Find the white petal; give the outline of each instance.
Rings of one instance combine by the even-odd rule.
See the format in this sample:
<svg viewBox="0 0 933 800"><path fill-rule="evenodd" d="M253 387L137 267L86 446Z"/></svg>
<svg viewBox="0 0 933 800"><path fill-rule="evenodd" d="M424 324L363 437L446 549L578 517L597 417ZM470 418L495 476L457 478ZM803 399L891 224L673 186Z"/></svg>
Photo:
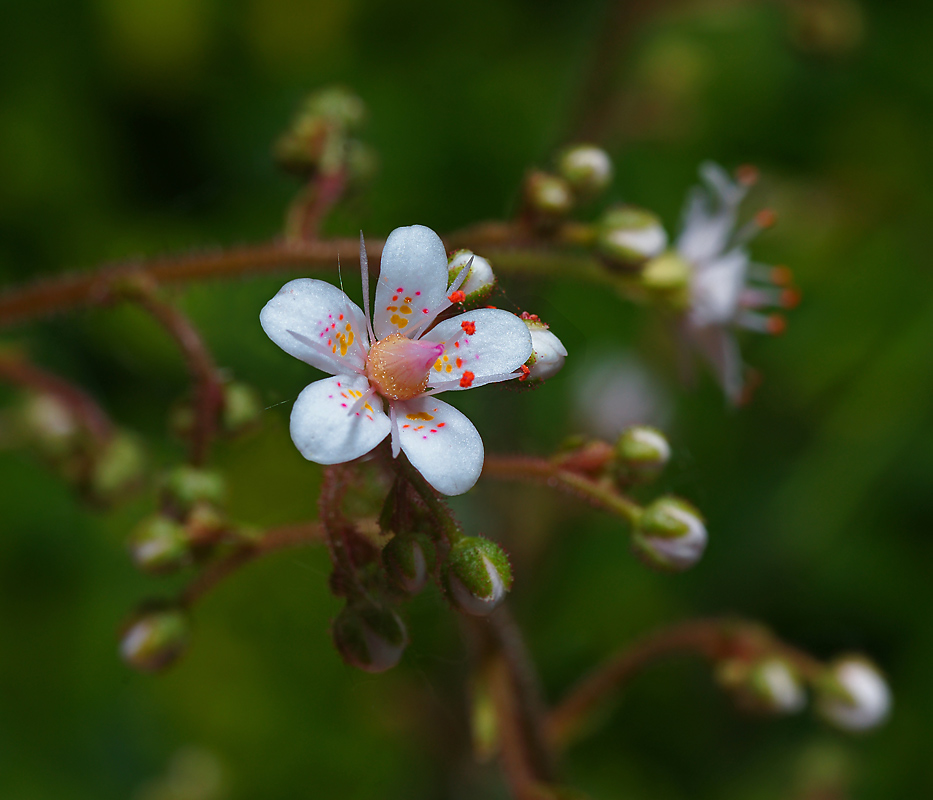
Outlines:
<svg viewBox="0 0 933 800"><path fill-rule="evenodd" d="M497 309L477 309L442 322L422 337L423 340L447 343L444 352L429 373L429 386L433 387L454 380L453 389L460 389L459 380L466 371L473 372L475 382L481 386L484 378L495 376L507 376L527 361L532 352L531 335L524 321L509 312ZM462 323L472 323L473 334L466 334Z"/></svg>
<svg viewBox="0 0 933 800"><path fill-rule="evenodd" d="M529 374L529 378L544 380L549 379L560 371L568 352L560 340L549 330L543 326L530 328L535 359Z"/></svg>
<svg viewBox="0 0 933 800"><path fill-rule="evenodd" d="M338 288L323 281L305 278L290 281L265 305L260 314L261 325L269 337L286 352L330 374L350 373L365 366L366 323L362 311Z"/></svg>
<svg viewBox="0 0 933 800"><path fill-rule="evenodd" d="M401 448L414 466L435 489L445 495L459 495L469 490L476 482L482 470L484 459L483 443L478 432L466 416L448 404L434 397L421 397L394 403L398 417Z"/></svg>
<svg viewBox="0 0 933 800"><path fill-rule="evenodd" d="M359 396L370 388L366 377L338 375L310 384L300 393L292 409L290 427L292 440L305 458L320 464L336 464L352 460L369 452L388 435L390 426L389 417L383 412L381 399L375 394L371 401L352 414L350 410Z"/></svg>
<svg viewBox="0 0 933 800"><path fill-rule="evenodd" d="M738 404L745 386L741 356L738 345L732 333L723 326L712 325L700 328L688 327L686 335L696 348L705 358L712 368L724 392L731 403Z"/></svg>
<svg viewBox="0 0 933 800"><path fill-rule="evenodd" d="M376 289L373 322L376 335L380 339L396 332L407 334L435 309L444 300L447 286L447 255L441 239L430 228L417 225L394 230L387 239L382 254L379 278Z"/></svg>
<svg viewBox="0 0 933 800"><path fill-rule="evenodd" d="M749 259L747 253L739 247L695 270L691 283L691 319L695 325L722 324L732 321L736 317L741 292L745 285Z"/></svg>

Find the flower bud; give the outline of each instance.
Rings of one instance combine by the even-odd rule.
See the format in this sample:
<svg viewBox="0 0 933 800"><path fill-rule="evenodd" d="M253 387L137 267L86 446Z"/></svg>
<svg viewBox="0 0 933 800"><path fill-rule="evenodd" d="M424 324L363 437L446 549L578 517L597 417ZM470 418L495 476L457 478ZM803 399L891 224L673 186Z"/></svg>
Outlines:
<svg viewBox="0 0 933 800"><path fill-rule="evenodd" d="M444 566L443 580L449 600L462 611L477 616L487 616L503 601L513 582L511 568L506 554L495 542L479 537L465 537L454 545Z"/></svg>
<svg viewBox="0 0 933 800"><path fill-rule="evenodd" d="M613 165L607 153L600 148L590 145L576 145L565 150L558 159L558 172L570 185L577 194L584 196L592 196L606 189L612 181L613 173Z"/></svg>
<svg viewBox="0 0 933 800"><path fill-rule="evenodd" d="M161 515L154 515L143 520L136 526L129 539L128 544L131 557L136 567L147 573L162 574L177 570L189 561L190 553L185 528L177 522L169 517Z"/></svg>
<svg viewBox="0 0 933 800"><path fill-rule="evenodd" d="M145 463L145 458L139 441L133 435L117 432L97 456L93 466L90 482L90 488L93 498L103 502L110 502L136 487L142 479Z"/></svg>
<svg viewBox="0 0 933 800"><path fill-rule="evenodd" d="M526 377L531 381L540 382L552 377L560 371L568 354L566 349L556 335L549 331L549 326L533 315L523 315L523 319L529 329L532 341L532 355L526 363L530 370Z"/></svg>
<svg viewBox="0 0 933 800"><path fill-rule="evenodd" d="M169 499L183 510L187 510L200 500L217 505L222 505L225 494L225 482L219 473L186 465L181 465L169 472L164 481L165 491Z"/></svg>
<svg viewBox="0 0 933 800"><path fill-rule="evenodd" d="M774 657L766 659L754 665L749 673L749 685L756 697L767 710L781 714L790 714L801 710L806 702L806 696L798 675L784 659Z"/></svg>
<svg viewBox="0 0 933 800"><path fill-rule="evenodd" d="M671 251L666 251L651 259L645 264L640 273L640 282L643 288L651 294L666 300L679 310L685 308L689 301L689 292L692 270L689 264L678 253Z"/></svg>
<svg viewBox="0 0 933 800"><path fill-rule="evenodd" d="M189 636L189 624L186 616L180 609L166 608L155 610L145 611L136 616L123 631L120 644L120 653L123 659L129 666L144 672L157 672L167 667L177 659L187 647Z"/></svg>
<svg viewBox="0 0 933 800"><path fill-rule="evenodd" d="M632 542L636 552L650 565L673 571L683 571L699 561L707 545L707 533L702 517L694 507L682 499L668 496L656 500L643 510L636 524L632 537Z"/></svg>
<svg viewBox="0 0 933 800"><path fill-rule="evenodd" d="M820 713L830 722L840 728L849 731L863 731L880 725L889 715L892 701L889 687L878 669L867 659L857 656L848 656L839 659L829 666L827 674L816 686L820 694L818 705Z"/></svg>
<svg viewBox="0 0 933 800"><path fill-rule="evenodd" d="M333 625L332 633L335 645L343 660L351 665L372 673L383 672L395 666L400 660L408 641L406 628L397 614L385 607L362 602L347 605L338 616Z"/></svg>
<svg viewBox="0 0 933 800"><path fill-rule="evenodd" d="M231 382L224 385L221 424L226 433L235 435L257 425L263 411L263 406L257 391L252 387L242 382Z"/></svg>
<svg viewBox="0 0 933 800"><path fill-rule="evenodd" d="M53 395L45 393L30 394L21 408L21 418L28 437L39 449L43 456L54 459L68 454L80 445L81 427L73 412L68 406Z"/></svg>
<svg viewBox="0 0 933 800"><path fill-rule="evenodd" d="M625 477L646 480L655 478L668 462L671 454L670 446L663 434L653 427L638 425L626 429L620 436L615 446L615 452Z"/></svg>
<svg viewBox="0 0 933 800"><path fill-rule="evenodd" d="M658 255L664 251L667 245L667 235L658 217L649 211L631 206L622 206L608 209L600 220L596 243L597 252L611 265L626 268L637 267L645 261Z"/></svg>
<svg viewBox="0 0 933 800"><path fill-rule="evenodd" d="M553 221L566 215L573 207L573 196L569 185L563 178L540 171L535 171L528 175L525 185L525 196L528 207L545 221Z"/></svg>
<svg viewBox="0 0 933 800"><path fill-rule="evenodd" d="M424 588L436 562L436 548L430 538L422 534L396 534L382 550L382 559L388 577L393 586L409 595L417 594Z"/></svg>
<svg viewBox="0 0 933 800"><path fill-rule="evenodd" d="M466 281L459 288L466 295L465 302L470 303L485 299L491 295L496 285L496 279L489 261L481 256L477 256L468 249L460 249L451 255L448 266L448 283L452 284L465 266L473 260Z"/></svg>

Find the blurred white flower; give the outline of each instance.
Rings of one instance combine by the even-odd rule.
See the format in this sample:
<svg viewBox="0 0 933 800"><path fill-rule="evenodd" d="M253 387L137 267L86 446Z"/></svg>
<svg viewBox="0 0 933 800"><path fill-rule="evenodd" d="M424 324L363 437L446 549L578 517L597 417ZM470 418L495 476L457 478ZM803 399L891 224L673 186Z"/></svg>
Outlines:
<svg viewBox="0 0 933 800"><path fill-rule="evenodd" d="M850 731L863 731L880 725L889 715L892 702L890 689L877 668L864 658L853 656L839 659L832 667L832 684L824 690L819 705L820 711L826 719L842 729Z"/></svg>

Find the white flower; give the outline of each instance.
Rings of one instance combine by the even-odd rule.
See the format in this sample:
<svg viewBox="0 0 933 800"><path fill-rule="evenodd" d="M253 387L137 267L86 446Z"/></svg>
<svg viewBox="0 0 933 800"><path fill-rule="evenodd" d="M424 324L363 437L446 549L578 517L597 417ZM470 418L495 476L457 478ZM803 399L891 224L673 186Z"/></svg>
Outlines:
<svg viewBox="0 0 933 800"><path fill-rule="evenodd" d="M368 268L361 238L361 260L365 314L340 289L320 280L300 279L289 282L264 306L259 319L267 335L286 352L334 376L310 384L299 394L292 411L289 431L296 446L306 459L322 464L344 463L364 455L391 434L393 457L401 450L434 488L448 496L467 492L478 479L484 460L483 442L472 423L461 413L433 395L511 379L531 354L531 338L524 323L511 313L496 309L479 309L435 323L438 316L452 306L448 293L457 300L459 283L447 288L448 262L442 241L432 230L418 225L394 230L385 243L376 290L373 320L369 322ZM467 278L467 270L460 271L459 281Z"/></svg>
<svg viewBox="0 0 933 800"><path fill-rule="evenodd" d="M676 251L690 269L689 308L684 317L683 325L686 336L711 364L728 398L733 402L741 401L745 387L744 369L733 329L739 327L770 334L781 333L785 326L784 318L778 314L762 313L759 309L792 307L800 297L796 291L785 287L790 278L787 269L752 263L745 246L759 231L773 223L773 215L767 211L760 212L747 224L735 232L739 206L754 178L747 170L739 181L735 181L718 165L706 161L699 171L706 185L692 190L684 211L682 231L676 243Z"/></svg>
<svg viewBox="0 0 933 800"><path fill-rule="evenodd" d="M549 326L536 316L525 313L522 317L531 334L532 348L532 361L527 375L523 377L533 381L544 381L555 375L561 370L568 352L558 337L549 330Z"/></svg>
<svg viewBox="0 0 933 800"><path fill-rule="evenodd" d="M861 731L875 727L882 723L889 715L892 701L889 687L877 669L868 661L859 657L846 657L838 660L833 666L833 677L837 685L825 693L821 700L819 708L824 717L837 726L848 731Z"/></svg>

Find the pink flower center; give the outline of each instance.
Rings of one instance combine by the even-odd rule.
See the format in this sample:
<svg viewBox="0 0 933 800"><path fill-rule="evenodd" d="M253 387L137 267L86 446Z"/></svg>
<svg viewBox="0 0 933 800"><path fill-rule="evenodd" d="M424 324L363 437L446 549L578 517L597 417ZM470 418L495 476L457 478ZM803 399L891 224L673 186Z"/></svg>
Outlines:
<svg viewBox="0 0 933 800"><path fill-rule="evenodd" d="M408 400L424 392L427 387L429 369L444 352L444 345L440 343L411 340L399 333L394 333L372 345L367 362L367 372L371 385L384 397L391 400Z"/></svg>

